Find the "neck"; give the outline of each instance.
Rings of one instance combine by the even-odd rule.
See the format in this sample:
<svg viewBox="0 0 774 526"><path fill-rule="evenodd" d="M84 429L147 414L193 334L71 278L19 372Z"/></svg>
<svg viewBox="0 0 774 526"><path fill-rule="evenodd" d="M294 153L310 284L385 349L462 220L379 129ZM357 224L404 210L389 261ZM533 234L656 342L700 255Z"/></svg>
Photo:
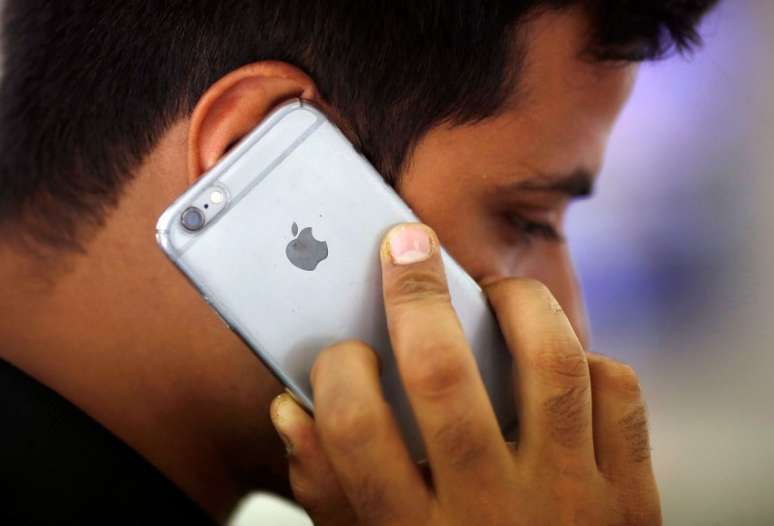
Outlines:
<svg viewBox="0 0 774 526"><path fill-rule="evenodd" d="M116 225L99 233L86 248L86 255L70 255L61 274L50 280L32 278L42 265L0 246L0 276L5 296L0 321L0 355L74 403L146 458L216 518L223 519L247 491L261 489L287 494L284 449L271 427L268 408L271 400L282 388L252 354L217 318L155 248L127 246L119 209L109 223ZM150 220L147 231L154 232Z"/></svg>

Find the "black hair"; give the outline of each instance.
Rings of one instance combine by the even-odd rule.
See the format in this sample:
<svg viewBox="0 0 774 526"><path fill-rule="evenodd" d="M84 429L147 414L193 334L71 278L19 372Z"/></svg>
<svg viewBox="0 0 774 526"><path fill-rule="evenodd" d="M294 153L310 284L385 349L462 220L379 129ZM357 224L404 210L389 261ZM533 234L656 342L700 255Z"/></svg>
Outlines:
<svg viewBox="0 0 774 526"><path fill-rule="evenodd" d="M56 247L77 248L80 225L99 225L140 163L174 122L190 113L205 90L223 75L248 63L271 58L296 65L313 77L323 97L338 110L356 137L359 147L388 181L394 181L414 143L439 122L463 123L488 118L502 108L518 79L519 55L517 32L528 16L543 9L586 8L592 22L587 51L595 60L634 61L659 58L674 48L681 52L700 42L695 26L716 0L529 0L493 1L469 0L372 1L346 0L70 0L6 0L2 23L3 77L0 86L0 226Z"/></svg>

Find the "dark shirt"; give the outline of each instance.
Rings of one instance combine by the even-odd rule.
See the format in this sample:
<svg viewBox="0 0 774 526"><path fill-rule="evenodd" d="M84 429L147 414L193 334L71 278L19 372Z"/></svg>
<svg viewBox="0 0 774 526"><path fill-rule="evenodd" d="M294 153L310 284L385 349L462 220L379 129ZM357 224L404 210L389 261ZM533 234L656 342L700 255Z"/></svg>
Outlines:
<svg viewBox="0 0 774 526"><path fill-rule="evenodd" d="M82 411L56 393L5 361L0 360L0 524L59 525L79 524L132 525L213 525L213 520L195 503L136 452Z"/></svg>

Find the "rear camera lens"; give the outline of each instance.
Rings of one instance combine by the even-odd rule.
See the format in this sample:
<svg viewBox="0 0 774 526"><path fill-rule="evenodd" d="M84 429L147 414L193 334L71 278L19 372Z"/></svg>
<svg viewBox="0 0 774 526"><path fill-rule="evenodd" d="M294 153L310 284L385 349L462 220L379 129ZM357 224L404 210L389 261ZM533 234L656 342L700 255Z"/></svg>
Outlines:
<svg viewBox="0 0 774 526"><path fill-rule="evenodd" d="M205 217L202 211L195 207L189 207L181 214L181 222L184 228L189 231L194 232L202 229L205 223Z"/></svg>

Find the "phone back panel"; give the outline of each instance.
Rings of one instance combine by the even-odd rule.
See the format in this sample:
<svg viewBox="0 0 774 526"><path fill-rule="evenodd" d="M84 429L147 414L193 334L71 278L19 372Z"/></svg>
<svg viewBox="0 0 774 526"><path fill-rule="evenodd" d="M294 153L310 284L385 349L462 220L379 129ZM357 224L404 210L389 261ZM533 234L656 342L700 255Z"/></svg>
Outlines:
<svg viewBox="0 0 774 526"><path fill-rule="evenodd" d="M161 216L156 232L160 246L220 315L307 408L314 410L309 374L316 356L323 347L349 338L367 342L381 357L383 389L414 458L423 459L424 449L400 381L390 347L382 301L379 248L383 235L396 223L418 221L414 214L331 122L314 107L296 101L279 108ZM453 305L473 351L501 427L506 430L516 424L512 396L512 361L480 287L442 250ZM187 232L180 223L181 213L212 187L221 189L228 197L227 207L200 232ZM286 252L290 243L308 226L314 238L327 244L327 255L312 272L292 265Z"/></svg>

